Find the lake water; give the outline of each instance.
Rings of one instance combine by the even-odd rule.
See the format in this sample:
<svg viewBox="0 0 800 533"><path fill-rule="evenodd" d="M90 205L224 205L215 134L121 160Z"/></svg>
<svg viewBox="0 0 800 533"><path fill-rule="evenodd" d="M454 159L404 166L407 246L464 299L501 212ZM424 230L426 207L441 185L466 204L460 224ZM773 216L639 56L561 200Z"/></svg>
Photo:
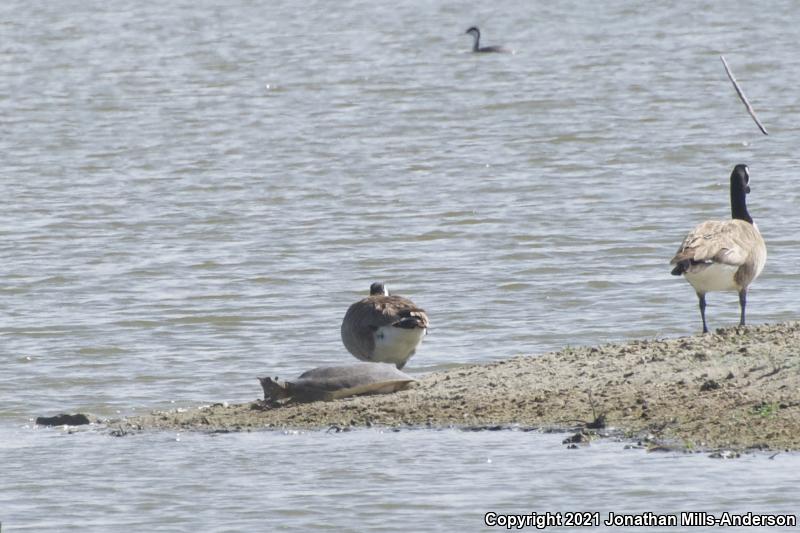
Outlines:
<svg viewBox="0 0 800 533"><path fill-rule="evenodd" d="M729 217L728 177L734 163L747 162L751 173L750 210L769 245L768 265L748 296L748 320L754 324L798 318L800 239L798 157L800 61L795 3L778 1L693 4L636 2L387 2L173 2L7 2L0 4L0 295L0 521L7 530L131 530L232 531L269 528L351 530L479 530L484 511L795 511L798 457L788 454L723 462L696 455L653 455L605 442L579 451L564 451L559 434L429 431L219 435L152 434L116 439L92 430L73 435L32 427L33 417L61 412L85 412L104 417L218 401L244 402L261 395L255 376L267 373L288 377L315 366L351 361L338 336L344 310L378 279L429 311L432 329L407 369L416 373L582 344L697 333L700 327L696 298L687 282L670 276L668 262L686 232L703 219ZM711 294L707 313L711 328L732 325L739 319L736 294ZM718 55L723 52L771 136L760 135L726 78ZM516 54L473 56L465 28L478 24L487 44L504 44Z"/></svg>

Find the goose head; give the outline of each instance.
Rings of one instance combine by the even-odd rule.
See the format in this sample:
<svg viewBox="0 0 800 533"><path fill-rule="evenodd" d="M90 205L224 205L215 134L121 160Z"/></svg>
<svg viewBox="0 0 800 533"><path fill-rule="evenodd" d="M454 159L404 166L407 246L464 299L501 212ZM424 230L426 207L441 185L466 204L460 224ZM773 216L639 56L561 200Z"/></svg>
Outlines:
<svg viewBox="0 0 800 533"><path fill-rule="evenodd" d="M383 282L373 282L370 287L370 296L380 295L383 296L388 296L389 293L385 286Z"/></svg>
<svg viewBox="0 0 800 533"><path fill-rule="evenodd" d="M745 164L737 164L732 171L730 179L730 188L731 200L732 218L746 221L752 223L753 221L748 211L746 204L746 196L750 191L749 182L750 178L748 166Z"/></svg>

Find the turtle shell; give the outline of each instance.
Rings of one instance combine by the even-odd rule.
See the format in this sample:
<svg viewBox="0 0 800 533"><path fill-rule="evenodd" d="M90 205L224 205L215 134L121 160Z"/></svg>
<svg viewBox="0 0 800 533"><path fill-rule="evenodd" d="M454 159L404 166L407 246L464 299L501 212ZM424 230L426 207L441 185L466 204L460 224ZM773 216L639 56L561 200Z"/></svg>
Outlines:
<svg viewBox="0 0 800 533"><path fill-rule="evenodd" d="M290 396L300 401L321 400L330 400L364 394L382 394L394 392L405 388L416 379L399 370L392 364L364 362L347 365L319 367L305 372L296 379L286 383Z"/></svg>

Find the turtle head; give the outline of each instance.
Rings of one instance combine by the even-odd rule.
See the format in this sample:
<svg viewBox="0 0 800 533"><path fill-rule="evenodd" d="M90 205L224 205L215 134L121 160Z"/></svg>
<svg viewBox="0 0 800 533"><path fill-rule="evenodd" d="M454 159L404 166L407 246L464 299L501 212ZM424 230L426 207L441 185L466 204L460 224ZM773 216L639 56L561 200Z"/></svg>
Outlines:
<svg viewBox="0 0 800 533"><path fill-rule="evenodd" d="M284 399L290 396L285 383L279 383L277 376L273 379L269 377L263 378L258 378L262 387L264 395L264 400L269 401L275 401Z"/></svg>

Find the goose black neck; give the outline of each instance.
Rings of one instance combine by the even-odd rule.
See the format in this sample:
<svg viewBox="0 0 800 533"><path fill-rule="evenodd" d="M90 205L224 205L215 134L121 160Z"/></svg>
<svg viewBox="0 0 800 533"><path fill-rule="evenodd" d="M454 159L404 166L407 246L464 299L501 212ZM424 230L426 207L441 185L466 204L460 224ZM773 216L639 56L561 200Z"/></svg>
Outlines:
<svg viewBox="0 0 800 533"><path fill-rule="evenodd" d="M748 211L746 203L747 185L745 184L743 179L735 173L731 176L731 187L730 191L731 197L731 206L732 218L735 219L743 220L752 224L753 220Z"/></svg>

